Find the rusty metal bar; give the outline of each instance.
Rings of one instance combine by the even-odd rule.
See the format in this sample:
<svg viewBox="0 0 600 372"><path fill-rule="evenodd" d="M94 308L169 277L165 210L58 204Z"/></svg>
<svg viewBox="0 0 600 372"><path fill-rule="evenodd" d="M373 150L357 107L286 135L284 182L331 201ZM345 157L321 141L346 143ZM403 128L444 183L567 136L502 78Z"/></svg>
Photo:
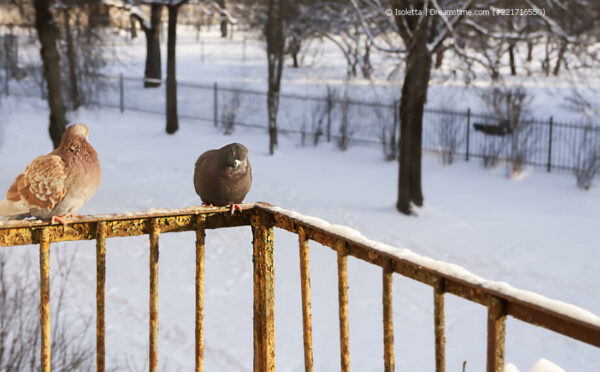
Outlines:
<svg viewBox="0 0 600 372"><path fill-rule="evenodd" d="M273 255L274 251L273 238L273 222L269 215L259 211L251 217L251 222L253 233L254 290L254 372L275 372L275 355L274 294L274 274Z"/></svg>
<svg viewBox="0 0 600 372"><path fill-rule="evenodd" d="M40 264L40 318L41 340L41 372L51 372L51 339L50 316L50 281L49 277L50 265L49 261L50 235L47 229L42 229L39 240L40 244L39 258Z"/></svg>
<svg viewBox="0 0 600 372"><path fill-rule="evenodd" d="M386 261L390 259L394 261L394 272L423 283L433 287L438 279L445 279L445 292L488 307L495 297L505 301L505 313L530 324L542 327L595 346L600 347L600 326L557 311L551 308L541 306L490 288L485 288L480 284L426 267L410 260L397 257L364 243L328 230L320 226L315 226L278 208L262 203L256 203L255 209L270 213L273 217L276 226L291 232L296 232L302 227L308 239L330 247L335 250L338 243L342 242L346 244L351 256L382 267Z"/></svg>
<svg viewBox="0 0 600 372"><path fill-rule="evenodd" d="M393 263L390 259L383 267L383 293L382 297L383 307L383 324L384 346L384 372L393 372L395 367L394 364L394 339L393 316L393 301L392 303L393 296L392 292L393 288Z"/></svg>
<svg viewBox="0 0 600 372"><path fill-rule="evenodd" d="M157 219L150 219L150 248L149 271L149 280L150 284L149 299L149 372L158 372L158 365L157 367L158 360L158 271L159 249L159 239L160 229Z"/></svg>
<svg viewBox="0 0 600 372"><path fill-rule="evenodd" d="M304 354L305 372L313 372L313 356L312 333L311 297L309 263L309 249L308 240L302 228L298 230L299 242L300 269L301 279L302 307L303 340L304 342Z"/></svg>
<svg viewBox="0 0 600 372"><path fill-rule="evenodd" d="M445 352L445 346L446 342L445 333L445 315L444 311L445 305L444 295L445 289L445 279L439 279L434 286L434 321L435 343L436 372L445 372L446 368L445 361L446 361Z"/></svg>
<svg viewBox="0 0 600 372"><path fill-rule="evenodd" d="M0 247L39 244L39 238L42 229L47 229L52 242L90 240L96 240L96 224L104 220L107 224L107 238L137 236L150 234L150 219L157 219L161 234L172 232L194 231L196 227L196 215L201 214L206 216L205 230L226 227L244 226L250 224L250 215L254 213L254 204L241 204L242 212L231 215L229 208L212 208L208 207L180 209L157 212L130 213L121 215L92 216L70 222L67 226L59 225L52 225L46 222L32 221L16 221L0 222Z"/></svg>
<svg viewBox="0 0 600 372"><path fill-rule="evenodd" d="M348 252L345 243L340 240L336 246L337 252L338 274L338 286L339 308L340 342L341 371L346 372L350 371L349 342L349 331L348 308L348 286L347 263L347 258Z"/></svg>
<svg viewBox="0 0 600 372"><path fill-rule="evenodd" d="M502 372L504 369L505 345L505 328L506 314L504 301L499 299L495 299L488 308L487 334L487 372Z"/></svg>
<svg viewBox="0 0 600 372"><path fill-rule="evenodd" d="M205 369L203 367L204 351L204 332L203 328L204 312L204 284L205 262L205 231L204 226L206 217L203 215L198 215L196 221L197 225L196 230L196 268L195 297L196 301L195 306L195 372L201 372Z"/></svg>
<svg viewBox="0 0 600 372"><path fill-rule="evenodd" d="M103 221L98 223L97 227L96 248L96 310L97 314L96 321L96 356L97 372L101 372L105 371L105 272L106 236L106 222Z"/></svg>

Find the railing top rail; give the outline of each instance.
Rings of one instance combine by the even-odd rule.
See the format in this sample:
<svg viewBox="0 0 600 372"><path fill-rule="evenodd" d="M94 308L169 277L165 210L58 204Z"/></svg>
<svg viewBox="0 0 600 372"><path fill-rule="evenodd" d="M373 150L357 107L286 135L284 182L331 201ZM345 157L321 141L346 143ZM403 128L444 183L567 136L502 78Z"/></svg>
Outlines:
<svg viewBox="0 0 600 372"><path fill-rule="evenodd" d="M106 238L150 234L152 221L156 224L161 233L168 232L189 231L197 228L197 215L205 215L204 228L209 229L249 225L251 216L263 212L274 226L296 233L302 232L307 238L335 249L343 245L349 255L380 266L391 265L392 271L471 301L490 307L500 301L506 314L529 323L543 327L595 346L600 347L600 317L588 311L573 305L548 298L532 292L517 289L503 282L485 280L461 267L419 255L407 249L401 249L367 239L357 231L344 226L332 225L320 219L307 216L264 203L241 204L242 212L231 216L229 208L197 207L170 210L155 209L144 212L91 216L75 220L66 227L37 221L11 221L0 224L0 247L39 243L40 231L46 231L51 242L96 239L98 222L106 222Z"/></svg>
<svg viewBox="0 0 600 372"><path fill-rule="evenodd" d="M51 242L86 240L96 239L96 229L99 222L107 222L107 238L144 235L149 233L151 220L158 219L158 223L161 233L171 232L188 231L194 230L196 226L196 215L206 215L205 229L250 225L250 213L255 207L254 203L240 204L243 212L232 215L229 208L213 207L192 207L180 209L153 209L141 212L88 216L78 219L74 219L66 226L31 220L17 221L0 221L0 247L34 244L39 243L39 232L48 229Z"/></svg>
<svg viewBox="0 0 600 372"><path fill-rule="evenodd" d="M504 282L486 280L459 266L419 255L407 249L401 249L368 239L355 230L344 226L332 225L320 219L303 215L295 212L268 205L258 204L256 207L274 216L275 226L294 232L301 228L308 238L335 249L337 243L341 240L345 242L349 255L359 258L382 267L391 260L393 271L432 286L438 286L441 280L444 291L487 306L492 306L495 301L499 300L503 302L505 312L520 320L540 326L596 346L600 348L600 317L589 311L568 303L551 299L533 292L517 289Z"/></svg>

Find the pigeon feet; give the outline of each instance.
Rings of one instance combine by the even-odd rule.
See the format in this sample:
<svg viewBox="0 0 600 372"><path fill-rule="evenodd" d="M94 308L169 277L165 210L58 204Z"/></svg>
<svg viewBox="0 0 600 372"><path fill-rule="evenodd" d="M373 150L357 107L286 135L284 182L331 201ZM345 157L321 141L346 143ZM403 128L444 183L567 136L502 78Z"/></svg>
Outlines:
<svg viewBox="0 0 600 372"><path fill-rule="evenodd" d="M235 214L235 210L240 211L238 212L242 212L242 208L237 204L236 205L235 203L231 205L231 215L234 215Z"/></svg>
<svg viewBox="0 0 600 372"><path fill-rule="evenodd" d="M83 218L83 215L77 214L67 214L69 215L57 216L52 216L51 223L52 224L56 224L54 223L58 222L64 226L67 226L68 222L64 219L67 218Z"/></svg>

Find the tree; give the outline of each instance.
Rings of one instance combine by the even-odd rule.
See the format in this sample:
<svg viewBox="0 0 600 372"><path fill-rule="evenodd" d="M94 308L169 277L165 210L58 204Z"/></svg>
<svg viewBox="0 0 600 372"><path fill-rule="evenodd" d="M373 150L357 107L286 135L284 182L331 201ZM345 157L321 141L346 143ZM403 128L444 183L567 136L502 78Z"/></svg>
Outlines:
<svg viewBox="0 0 600 372"><path fill-rule="evenodd" d="M217 7L220 13L220 25L221 37L225 39L228 35L228 23L226 7L226 0L216 0Z"/></svg>
<svg viewBox="0 0 600 372"><path fill-rule="evenodd" d="M525 0L523 4L532 10L530 17L535 17L543 27L534 31L530 28L523 34L510 29L516 25L503 22L490 22L488 16L479 13L486 9L490 14L506 5L507 0L392 0L387 8L393 10L389 16L394 22L388 26L401 37L404 48L383 47L377 43L363 15L364 9L377 10L384 15L386 8L381 1L365 0L359 6L359 0L350 0L361 20L363 30L372 42L374 47L385 52L404 54L405 70L399 111L401 124L400 128L398 193L396 207L401 213L410 214L412 205L419 206L423 204L421 177L422 133L423 114L431 72L432 55L443 49L450 50L460 57L459 61L469 66L478 63L488 65L478 54L468 41L474 40L495 42L501 48L503 43L509 40L509 48L519 41L526 41L533 38L558 38L570 45L581 46L582 28L563 29L560 19L566 12L566 6L559 1ZM569 13L573 6L580 10L587 9L586 16L594 19L599 5L586 0L575 0L569 6ZM542 9L545 5L548 9L547 13ZM593 45L588 41L586 45Z"/></svg>
<svg viewBox="0 0 600 372"><path fill-rule="evenodd" d="M176 71L176 41L177 19L178 13L181 6L189 1L187 0L171 0L166 3L168 11L168 30L167 53L167 70L166 93L166 132L169 134L174 134L179 129L177 107L177 94Z"/></svg>
<svg viewBox="0 0 600 372"><path fill-rule="evenodd" d="M160 37L162 13L165 2L160 0L151 1L151 0L136 2L132 0L103 0L107 6L111 6L129 12L132 20L136 20L144 33L146 40L146 59L144 77L144 88L160 87L162 80L161 53L160 48ZM150 14L150 18L148 21L140 7L141 4L150 5L151 9Z"/></svg>
<svg viewBox="0 0 600 372"><path fill-rule="evenodd" d="M282 0L268 0L267 19L265 27L265 33L267 45L268 73L268 90L267 101L269 129L269 151L271 155L274 154L274 150L277 145L277 116L279 103L280 85L283 68L284 46L283 21L282 12Z"/></svg>
<svg viewBox="0 0 600 372"><path fill-rule="evenodd" d="M56 44L56 30L54 18L50 10L50 0L33 0L35 11L35 26L41 46L40 52L44 69L44 77L46 81L48 90L48 102L50 110L49 127L49 131L54 147L58 147L66 126L65 107L63 97L61 82L60 59Z"/></svg>

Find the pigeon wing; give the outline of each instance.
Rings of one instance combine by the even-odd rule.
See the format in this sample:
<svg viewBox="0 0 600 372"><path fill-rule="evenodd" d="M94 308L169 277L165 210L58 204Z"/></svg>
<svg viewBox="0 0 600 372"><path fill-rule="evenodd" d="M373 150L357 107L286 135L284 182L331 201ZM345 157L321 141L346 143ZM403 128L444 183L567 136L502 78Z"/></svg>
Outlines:
<svg viewBox="0 0 600 372"><path fill-rule="evenodd" d="M65 195L67 191L65 185L66 174L65 165L60 156L54 155L46 155L35 158L27 167L24 172L17 177L15 181L6 194L6 201L11 203L21 214L35 210L47 209L49 211L53 210L55 206Z"/></svg>

